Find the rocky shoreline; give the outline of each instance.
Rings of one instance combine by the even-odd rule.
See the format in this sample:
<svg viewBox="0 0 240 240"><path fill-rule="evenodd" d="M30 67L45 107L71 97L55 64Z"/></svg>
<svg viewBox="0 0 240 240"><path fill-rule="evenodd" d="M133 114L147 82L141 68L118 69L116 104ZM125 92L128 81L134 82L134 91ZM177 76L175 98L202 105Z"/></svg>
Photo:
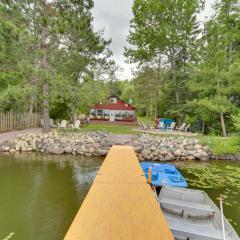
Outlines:
<svg viewBox="0 0 240 240"><path fill-rule="evenodd" d="M199 140L195 138L179 137L162 137L146 135L142 135L121 141L116 138L115 139L111 138L109 134L101 132L83 133L65 133L54 132L46 134L40 133L21 134L15 139L14 143L6 142L2 143L0 147L0 151L12 153L19 152L35 152L55 154L76 154L90 156L105 156L108 152L112 145L132 145L136 152L140 161L162 161L160 162L179 160L197 160L206 161L211 159L228 160L240 160L240 155L229 155L229 154L218 156L213 155L207 146L200 144Z"/></svg>

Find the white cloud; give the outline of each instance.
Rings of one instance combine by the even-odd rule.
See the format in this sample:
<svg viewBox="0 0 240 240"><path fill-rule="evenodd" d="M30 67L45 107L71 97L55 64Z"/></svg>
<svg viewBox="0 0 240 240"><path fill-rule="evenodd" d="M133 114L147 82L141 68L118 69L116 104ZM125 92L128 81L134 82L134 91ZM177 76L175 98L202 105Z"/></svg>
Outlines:
<svg viewBox="0 0 240 240"><path fill-rule="evenodd" d="M113 39L110 47L113 52L113 58L116 62L119 65L123 68L123 72L120 75L121 79L132 78L131 70L134 66L127 63L124 61L126 60L123 54L124 52L124 48L127 44L126 40L129 30L129 21L133 18L132 11L133 0L94 0L95 6L92 12L93 12L94 21L93 25L95 30L104 29L104 37L107 39ZM215 0L206 0L206 5L205 9L199 16L200 21L204 21L208 17L213 14L213 9L212 11L211 5Z"/></svg>

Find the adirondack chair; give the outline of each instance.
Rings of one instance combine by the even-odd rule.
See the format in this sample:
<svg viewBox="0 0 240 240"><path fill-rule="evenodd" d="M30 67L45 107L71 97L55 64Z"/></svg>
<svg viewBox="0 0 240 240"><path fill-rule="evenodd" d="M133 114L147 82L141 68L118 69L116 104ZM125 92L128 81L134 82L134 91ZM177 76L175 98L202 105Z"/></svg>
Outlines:
<svg viewBox="0 0 240 240"><path fill-rule="evenodd" d="M66 120L62 120L61 123L58 123L58 130L62 130L60 129L66 130L67 126L67 121Z"/></svg>
<svg viewBox="0 0 240 240"><path fill-rule="evenodd" d="M167 130L173 131L175 129L176 123L177 122L171 122L170 126L167 126Z"/></svg>
<svg viewBox="0 0 240 240"><path fill-rule="evenodd" d="M49 124L51 128L56 128L57 127L54 123L54 121L51 117L49 120Z"/></svg>
<svg viewBox="0 0 240 240"><path fill-rule="evenodd" d="M57 127L54 123L54 121L51 117L49 120L49 124L51 128L56 128ZM41 123L40 121L41 126L43 126L43 119L41 119Z"/></svg>
<svg viewBox="0 0 240 240"><path fill-rule="evenodd" d="M140 128L144 130L145 129L144 126L142 122L138 120L138 124L140 127Z"/></svg>
<svg viewBox="0 0 240 240"><path fill-rule="evenodd" d="M177 131L184 131L185 127L186 127L186 123L183 123L181 126L176 128Z"/></svg>
<svg viewBox="0 0 240 240"><path fill-rule="evenodd" d="M72 130L77 129L79 131L80 130L80 126L81 124L80 120L76 120L74 124L71 125Z"/></svg>
<svg viewBox="0 0 240 240"><path fill-rule="evenodd" d="M185 127L184 131L187 132L189 130L190 124L189 124Z"/></svg>
<svg viewBox="0 0 240 240"><path fill-rule="evenodd" d="M158 129L163 130L165 130L165 126L164 122L159 122Z"/></svg>

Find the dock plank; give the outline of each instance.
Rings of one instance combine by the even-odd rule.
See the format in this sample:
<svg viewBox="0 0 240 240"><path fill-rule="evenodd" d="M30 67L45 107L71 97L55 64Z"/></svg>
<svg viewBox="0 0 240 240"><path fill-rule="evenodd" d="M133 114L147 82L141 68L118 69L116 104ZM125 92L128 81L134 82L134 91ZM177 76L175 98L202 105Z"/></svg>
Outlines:
<svg viewBox="0 0 240 240"><path fill-rule="evenodd" d="M167 223L150 187L147 183L135 153L132 147L124 146L113 146L109 152L93 183L93 184L71 226L64 240L109 240L107 239L120 240L148 240L152 239L165 240L174 240Z"/></svg>

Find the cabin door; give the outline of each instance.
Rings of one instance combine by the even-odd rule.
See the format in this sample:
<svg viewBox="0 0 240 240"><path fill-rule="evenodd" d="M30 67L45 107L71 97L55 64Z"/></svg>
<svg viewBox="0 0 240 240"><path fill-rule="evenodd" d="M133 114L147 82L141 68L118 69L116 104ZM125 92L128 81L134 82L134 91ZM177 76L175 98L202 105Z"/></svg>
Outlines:
<svg viewBox="0 0 240 240"><path fill-rule="evenodd" d="M114 111L110 111L110 121L115 121L115 112Z"/></svg>

